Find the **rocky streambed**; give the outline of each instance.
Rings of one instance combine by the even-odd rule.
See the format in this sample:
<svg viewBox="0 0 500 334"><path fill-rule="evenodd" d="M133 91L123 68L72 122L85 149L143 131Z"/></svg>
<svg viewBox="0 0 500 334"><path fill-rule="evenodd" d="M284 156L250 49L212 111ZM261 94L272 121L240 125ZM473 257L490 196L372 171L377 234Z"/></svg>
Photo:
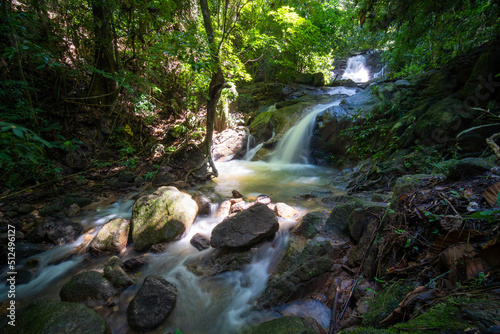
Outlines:
<svg viewBox="0 0 500 334"><path fill-rule="evenodd" d="M285 131L303 117L307 108L319 103L329 106L316 114L312 158L318 164L334 163L342 170L295 163L230 160L251 150L243 130L216 138L220 177L195 188L173 176L171 168L159 174L154 187L137 188L129 197L130 189L144 183L134 173L124 172L112 184L123 189L123 199L101 198L111 205L101 209L91 197L75 193L43 206L20 201L2 205L2 219L16 228L16 328L7 324L8 318L0 325L5 332L47 332L132 333L149 330L159 333L329 333L338 331L366 333L409 332L453 333L457 332L492 333L498 331L500 280L498 212L499 173L495 158L485 148L485 138L490 135L483 113L486 108L497 113L495 78L488 87L482 80L498 68L491 60L497 50L480 50L466 59L460 59L446 68L403 79L378 81L357 95L330 97L331 88L309 90L323 93L311 97L305 93L278 99L274 109L264 102L250 118L249 130L262 150L255 157L262 159L276 148ZM479 132L470 131L456 141L470 157L459 157L453 141L459 131L478 125ZM477 108L467 108L463 100L488 91L488 99L478 100ZM355 162L355 150L372 158ZM9 301L4 298L3 311L8 314ZM359 129L346 137L346 128ZM285 94L283 87L274 85L281 95ZM6 296L9 286L3 286L2 296Z"/></svg>

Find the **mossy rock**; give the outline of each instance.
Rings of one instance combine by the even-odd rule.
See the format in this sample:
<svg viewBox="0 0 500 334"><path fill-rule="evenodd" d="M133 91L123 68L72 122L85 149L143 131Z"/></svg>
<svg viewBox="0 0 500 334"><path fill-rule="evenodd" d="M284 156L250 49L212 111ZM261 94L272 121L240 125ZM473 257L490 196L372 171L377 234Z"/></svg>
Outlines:
<svg viewBox="0 0 500 334"><path fill-rule="evenodd" d="M313 329L304 319L297 317L290 316L286 316L262 323L256 327L252 329L246 330L239 334L314 334L316 333Z"/></svg>
<svg viewBox="0 0 500 334"><path fill-rule="evenodd" d="M397 179L396 183L393 189L393 195L390 204L390 208L393 210L398 210L401 199L406 195L417 189L425 184L425 181L434 178L439 177L444 179L444 176L439 174L435 175L423 174L415 174L413 175L406 175L401 177Z"/></svg>
<svg viewBox="0 0 500 334"><path fill-rule="evenodd" d="M457 161L453 161L450 165L448 169L447 179L452 181L454 180L458 180L465 177L475 176L490 171L495 165L493 162L487 159L477 158L467 158Z"/></svg>
<svg viewBox="0 0 500 334"><path fill-rule="evenodd" d="M406 294L414 290L414 284L409 282L402 284L396 283L388 286L378 293L375 296L369 303L368 312L363 315L363 321L362 323L363 327L368 327L381 328L384 326L379 323L389 316L399 305L406 295Z"/></svg>
<svg viewBox="0 0 500 334"><path fill-rule="evenodd" d="M72 204L76 204L80 207L83 207L88 205L92 203L92 199L78 195L73 194L70 196L68 196L65 198L63 203L66 208L71 206Z"/></svg>
<svg viewBox="0 0 500 334"><path fill-rule="evenodd" d="M354 209L366 207L371 205L380 206L380 203L372 203L358 198L354 198L348 202L339 204L333 208L325 224L323 231L325 233L328 235L339 236L349 236L349 218Z"/></svg>
<svg viewBox="0 0 500 334"><path fill-rule="evenodd" d="M405 323L397 324L393 327L402 330L406 333L419 333L424 330L427 333L433 334L448 333L453 333L460 332L471 327L469 322L460 317L460 309L456 306L448 305L444 303L436 306L429 310L429 312L423 314Z"/></svg>
<svg viewBox="0 0 500 334"><path fill-rule="evenodd" d="M41 209L40 210L40 215L44 217L55 215L56 213L60 212L64 209L63 205L60 200L56 200L50 204L45 206Z"/></svg>
<svg viewBox="0 0 500 334"><path fill-rule="evenodd" d="M448 97L432 104L425 113L416 120L415 133L422 141L431 144L441 144L449 140L454 140L456 135L461 129L462 124L464 124L465 120L474 118L478 113L477 111L473 111L463 107L463 102L453 97Z"/></svg>
<svg viewBox="0 0 500 334"><path fill-rule="evenodd" d="M128 238L130 226L130 222L128 220L121 218L116 218L111 220L102 227L97 234L90 243L89 248L90 252L95 254L108 253L119 253L126 248L128 242Z"/></svg>
<svg viewBox="0 0 500 334"><path fill-rule="evenodd" d="M124 289L131 285L135 284L134 279L129 276L125 271L123 263L120 258L116 256L112 256L108 261L105 266L103 272L103 276L111 282L116 288L120 289Z"/></svg>
<svg viewBox="0 0 500 334"><path fill-rule="evenodd" d="M132 210L131 229L131 233L134 245L136 250L144 250L157 243L179 239L187 229L191 226L195 219L198 211L198 207L195 201L187 194L180 191L174 187L159 187L153 194L140 197L134 204Z"/></svg>
<svg viewBox="0 0 500 334"><path fill-rule="evenodd" d="M62 301L82 303L91 308L96 308L109 303L115 297L115 290L111 282L106 279L102 274L96 271L85 271L87 272L82 272L72 277L70 281L63 286L59 294Z"/></svg>
<svg viewBox="0 0 500 334"><path fill-rule="evenodd" d="M328 218L328 214L323 211L317 211L313 212L308 212L302 219L300 223L292 230L295 235L301 235L308 239L311 239L321 232L325 223L326 219Z"/></svg>
<svg viewBox="0 0 500 334"><path fill-rule="evenodd" d="M61 334L65 333L70 334L76 333L87 334L111 334L111 329L104 319L99 316L96 312L80 304L57 301L45 299L37 299L25 305L18 310L16 314L16 327L8 325L6 320L0 326L1 331L6 334L23 333L52 334Z"/></svg>
<svg viewBox="0 0 500 334"><path fill-rule="evenodd" d="M362 328L349 329L340 331L339 334L391 334L400 333L396 330L392 329L378 329L367 327L360 327Z"/></svg>
<svg viewBox="0 0 500 334"><path fill-rule="evenodd" d="M259 304L265 308L273 307L279 303L288 301L293 292L303 289L315 278L325 273L330 271L335 260L335 255L344 244L340 243L335 245L328 239L321 236L317 236L308 242L302 250L293 244L296 238L292 239L285 255L280 262L276 271L270 279L266 290L260 299Z"/></svg>
<svg viewBox="0 0 500 334"><path fill-rule="evenodd" d="M259 140L264 141L269 139L272 133L272 126L271 119L273 115L272 111L266 111L260 113L255 117L251 123L249 128L251 133L255 137Z"/></svg>
<svg viewBox="0 0 500 334"><path fill-rule="evenodd" d="M402 330L406 333L420 333L424 328L427 333L433 334L462 332L471 328L471 332L492 333L497 333L498 329L495 320L500 319L500 301L477 297L473 299L465 298L449 298L438 304L426 312L405 323L396 324L392 327ZM489 331L489 327L496 327L494 331Z"/></svg>

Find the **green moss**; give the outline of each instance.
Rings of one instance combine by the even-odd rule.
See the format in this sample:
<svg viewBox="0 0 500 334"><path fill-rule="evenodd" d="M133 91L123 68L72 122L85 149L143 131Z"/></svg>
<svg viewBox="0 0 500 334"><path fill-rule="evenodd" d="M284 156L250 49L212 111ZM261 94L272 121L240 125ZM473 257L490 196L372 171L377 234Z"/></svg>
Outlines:
<svg viewBox="0 0 500 334"><path fill-rule="evenodd" d="M378 328L381 328L380 322L386 318L398 307L400 302L403 300L407 293L411 292L414 288L414 284L410 282L402 284L396 283L388 286L378 293L375 297L369 304L369 308L367 313L363 315L363 326Z"/></svg>
<svg viewBox="0 0 500 334"><path fill-rule="evenodd" d="M421 315L406 323L396 324L394 327L405 331L405 333L419 333L424 330L428 333L434 333L453 332L466 329L471 325L468 322L461 318L460 313L460 309L456 306L442 303L433 308L427 313Z"/></svg>
<svg viewBox="0 0 500 334"><path fill-rule="evenodd" d="M343 330L338 333L341 334L392 334L397 333L399 332L393 329L381 329L369 328L361 327L363 328L359 328L348 330Z"/></svg>
<svg viewBox="0 0 500 334"><path fill-rule="evenodd" d="M48 299L37 299L27 304L18 310L17 317L16 326L11 326L4 323L0 324L2 333L31 333L50 334L71 333L94 334L111 334L110 326L94 311L80 304L71 303L56 301Z"/></svg>
<svg viewBox="0 0 500 334"><path fill-rule="evenodd" d="M267 322L265 322L250 330L246 330L240 334L314 334L316 333L303 319L296 317L287 316L287 317L278 318Z"/></svg>

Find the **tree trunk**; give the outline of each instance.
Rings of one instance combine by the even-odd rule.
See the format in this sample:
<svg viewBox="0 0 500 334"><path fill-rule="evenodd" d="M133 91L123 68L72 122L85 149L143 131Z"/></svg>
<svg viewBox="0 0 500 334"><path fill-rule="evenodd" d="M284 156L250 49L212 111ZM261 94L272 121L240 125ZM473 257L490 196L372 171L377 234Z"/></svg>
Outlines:
<svg viewBox="0 0 500 334"><path fill-rule="evenodd" d="M111 106L118 94L116 81L108 77L115 74L117 70L117 65L114 56L112 26L111 22L112 16L109 5L106 2L106 0L90 0L94 22L94 35L95 41L94 60L96 71L93 75L89 92L89 102L95 104L107 106Z"/></svg>
<svg viewBox="0 0 500 334"><path fill-rule="evenodd" d="M206 136L204 144L204 149L210 163L210 165L215 176L218 176L218 173L213 162L211 155L211 148L213 136L215 115L216 113L216 106L221 94L222 90L225 86L225 82L224 75L221 69L217 46L215 42L211 19L209 10L207 0L200 0L200 5L203 17L204 25L212 55L212 59L214 63L213 72L209 86L209 100L207 106L207 111Z"/></svg>

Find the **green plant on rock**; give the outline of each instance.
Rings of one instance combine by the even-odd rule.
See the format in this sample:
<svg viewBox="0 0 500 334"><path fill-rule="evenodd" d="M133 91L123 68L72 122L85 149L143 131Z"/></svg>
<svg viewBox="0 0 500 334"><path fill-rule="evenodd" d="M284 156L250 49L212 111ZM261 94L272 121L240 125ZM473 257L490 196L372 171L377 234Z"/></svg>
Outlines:
<svg viewBox="0 0 500 334"><path fill-rule="evenodd" d="M431 173L442 159L441 154L436 150L431 150L427 149L421 145L417 145L410 148L411 152L403 157L403 163L404 167L413 172Z"/></svg>

